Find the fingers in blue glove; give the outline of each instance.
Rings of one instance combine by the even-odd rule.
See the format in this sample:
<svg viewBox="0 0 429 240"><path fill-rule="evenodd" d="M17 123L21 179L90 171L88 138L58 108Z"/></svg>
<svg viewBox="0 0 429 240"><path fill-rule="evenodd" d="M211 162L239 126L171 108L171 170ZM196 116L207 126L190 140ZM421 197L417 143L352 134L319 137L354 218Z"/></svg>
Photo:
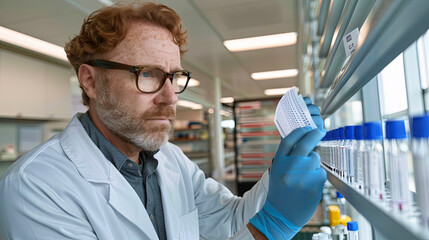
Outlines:
<svg viewBox="0 0 429 240"><path fill-rule="evenodd" d="M290 153L289 156L308 156L310 153L316 146L325 135L326 134L326 130L317 128L315 129L314 129L309 132L297 142L294 148Z"/></svg>
<svg viewBox="0 0 429 240"><path fill-rule="evenodd" d="M308 97L303 97L304 101L306 104L307 105L312 104L312 102L310 98Z"/></svg>
<svg viewBox="0 0 429 240"><path fill-rule="evenodd" d="M313 151L309 155L308 157L292 156L284 156L278 157L272 166L271 174L281 173L280 174L288 172L289 173L296 172L294 173L303 172L309 172L314 171L320 168L320 157L317 153Z"/></svg>
<svg viewBox="0 0 429 240"><path fill-rule="evenodd" d="M309 105L307 105L307 107L309 111L311 116L320 116L320 108L318 106L311 104Z"/></svg>
<svg viewBox="0 0 429 240"><path fill-rule="evenodd" d="M309 132L311 131L311 127L302 127L304 128L299 128L292 131L289 135L284 138L282 138L280 144L276 153L276 156L286 156L290 154L298 141Z"/></svg>
<svg viewBox="0 0 429 240"><path fill-rule="evenodd" d="M324 123L323 119L319 116L312 116L313 121L317 127L317 128L322 129L324 128Z"/></svg>

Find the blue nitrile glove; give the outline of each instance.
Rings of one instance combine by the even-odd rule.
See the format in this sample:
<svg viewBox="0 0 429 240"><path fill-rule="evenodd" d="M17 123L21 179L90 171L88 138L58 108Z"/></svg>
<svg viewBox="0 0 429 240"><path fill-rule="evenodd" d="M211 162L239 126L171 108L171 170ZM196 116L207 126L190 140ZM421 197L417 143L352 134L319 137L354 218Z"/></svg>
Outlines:
<svg viewBox="0 0 429 240"><path fill-rule="evenodd" d="M273 161L270 172L268 192L266 201L263 207L249 222L269 239L290 239L298 232L301 227L307 223L314 213L322 197L322 191L326 178L326 171L320 168L320 156L312 150L323 137L327 131L318 128L311 130L311 127L300 128L295 130L285 138L282 139Z"/></svg>
<svg viewBox="0 0 429 240"><path fill-rule="evenodd" d="M316 105L312 104L311 98L305 97L303 98L311 115L313 120L318 128L322 129L324 125L323 119L320 116L320 109Z"/></svg>

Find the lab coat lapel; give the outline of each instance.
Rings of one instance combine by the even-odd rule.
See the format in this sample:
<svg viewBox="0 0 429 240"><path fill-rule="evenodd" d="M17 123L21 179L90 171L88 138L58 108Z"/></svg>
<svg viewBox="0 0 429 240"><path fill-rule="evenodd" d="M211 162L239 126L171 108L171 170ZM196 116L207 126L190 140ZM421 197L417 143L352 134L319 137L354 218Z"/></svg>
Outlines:
<svg viewBox="0 0 429 240"><path fill-rule="evenodd" d="M76 114L71 121L60 138L60 142L68 158L73 162L80 173L87 181L97 185L101 183L109 184L109 190L108 199L110 206L136 226L146 235L148 239L158 239L156 232L141 201L138 196L126 180L114 166L109 162L95 145L89 137L78 119L82 114Z"/></svg>
<svg viewBox="0 0 429 240"><path fill-rule="evenodd" d="M119 172L115 169L111 169L110 174L109 204L117 211L144 232L149 239L159 239L152 223L149 218L147 212L138 196L132 188ZM115 168L112 165L111 168Z"/></svg>
<svg viewBox="0 0 429 240"><path fill-rule="evenodd" d="M179 190L179 185L180 175L175 171L169 168L169 165L167 161L172 161L169 159L162 152L158 152L155 157L158 161L158 165L157 172L159 185L161 190L163 207L166 230L168 239L179 239L180 230L179 226L180 221L179 216L179 210L182 205Z"/></svg>

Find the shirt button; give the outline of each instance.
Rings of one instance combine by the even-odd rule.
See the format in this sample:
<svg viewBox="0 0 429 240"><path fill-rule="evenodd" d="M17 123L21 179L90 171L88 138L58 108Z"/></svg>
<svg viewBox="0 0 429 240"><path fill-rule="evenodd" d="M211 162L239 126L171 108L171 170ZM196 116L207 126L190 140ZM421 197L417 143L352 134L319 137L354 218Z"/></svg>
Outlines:
<svg viewBox="0 0 429 240"><path fill-rule="evenodd" d="M127 164L128 169L129 168L133 168L133 164L131 162Z"/></svg>
<svg viewBox="0 0 429 240"><path fill-rule="evenodd" d="M154 218L152 214L149 216L151 221L153 221L153 217Z"/></svg>

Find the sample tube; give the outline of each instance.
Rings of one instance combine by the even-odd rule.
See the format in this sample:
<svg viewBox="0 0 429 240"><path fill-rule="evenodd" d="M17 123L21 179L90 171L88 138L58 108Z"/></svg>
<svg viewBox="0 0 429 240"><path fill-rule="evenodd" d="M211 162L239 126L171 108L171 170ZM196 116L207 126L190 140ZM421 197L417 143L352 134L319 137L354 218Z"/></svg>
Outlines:
<svg viewBox="0 0 429 240"><path fill-rule="evenodd" d="M363 138L362 129L363 128L361 125L358 125L354 126L354 134L355 144L353 145L354 153L354 160L355 166L354 164L355 176L355 185L358 189L363 190L363 157L364 147L365 147Z"/></svg>
<svg viewBox="0 0 429 240"><path fill-rule="evenodd" d="M353 183L354 179L354 165L355 167L354 158L354 150L353 146L355 142L354 137L354 126L346 126L345 129L345 145L344 143L345 149L346 162L347 168L346 166L347 172L347 180L349 183Z"/></svg>
<svg viewBox="0 0 429 240"><path fill-rule="evenodd" d="M332 150L331 154L333 163L333 170L337 175L339 171L338 168L338 157L337 159L338 153L337 154L338 150L338 129L334 129L333 132Z"/></svg>
<svg viewBox="0 0 429 240"><path fill-rule="evenodd" d="M363 131L365 141L364 164L364 185L366 194L372 197L382 199L384 198L384 183L385 177L384 171L383 148L381 142L382 138L383 140L381 125L379 122L369 122L364 124Z"/></svg>
<svg viewBox="0 0 429 240"><path fill-rule="evenodd" d="M326 135L327 135L326 153L326 158L327 156L326 163L327 165L330 170L333 170L332 165L332 157L331 155L332 151L331 146L332 148L332 130L328 131Z"/></svg>
<svg viewBox="0 0 429 240"><path fill-rule="evenodd" d="M338 127L335 132L336 141L335 150L335 158L336 164L335 162L336 168L336 172L339 177L340 175L341 168L340 161L341 161L340 154L341 139L340 134L340 130Z"/></svg>
<svg viewBox="0 0 429 240"><path fill-rule="evenodd" d="M347 223L347 225L348 235L347 240L359 240L358 231L358 223L354 221L351 221Z"/></svg>
<svg viewBox="0 0 429 240"><path fill-rule="evenodd" d="M344 127L340 127L339 129L338 127L338 149L337 156L339 168L339 174L340 178L342 178L346 177L346 169L345 146L345 132Z"/></svg>
<svg viewBox="0 0 429 240"><path fill-rule="evenodd" d="M344 225L340 224L339 224L335 226L333 232L332 236L333 240L345 240L345 233L346 227Z"/></svg>
<svg viewBox="0 0 429 240"><path fill-rule="evenodd" d="M424 224L429 228L429 160L429 115L423 115L425 116L414 117L412 126L413 140L412 150L414 165L414 170L416 189L417 201L421 211Z"/></svg>
<svg viewBox="0 0 429 240"><path fill-rule="evenodd" d="M345 218L346 216L345 208L345 204L346 202L344 198L341 194L341 193L337 191L336 193L337 197L337 201L340 211L340 218Z"/></svg>
<svg viewBox="0 0 429 240"><path fill-rule="evenodd" d="M325 153L326 146L327 142L327 134L325 134L325 135L320 142L319 145L320 154L321 162L324 163L326 158Z"/></svg>
<svg viewBox="0 0 429 240"><path fill-rule="evenodd" d="M399 212L405 212L408 206L409 199L410 197L408 187L408 143L406 135L404 121L402 120L397 120L395 121L386 121L385 130L386 128L387 150L387 156L388 160L386 162L390 162L390 188L392 201L391 202L393 210Z"/></svg>

